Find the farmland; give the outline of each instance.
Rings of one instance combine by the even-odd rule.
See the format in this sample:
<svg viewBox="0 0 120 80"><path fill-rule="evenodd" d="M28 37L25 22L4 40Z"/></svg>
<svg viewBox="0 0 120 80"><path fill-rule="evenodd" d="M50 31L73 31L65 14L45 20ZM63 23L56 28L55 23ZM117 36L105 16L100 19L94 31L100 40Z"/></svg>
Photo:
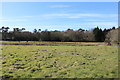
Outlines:
<svg viewBox="0 0 120 80"><path fill-rule="evenodd" d="M2 62L2 77L5 78L117 78L118 76L118 47L110 46L103 45L103 43L97 43L75 42L23 42L15 42L3 41L2 43L6 45L1 45L2 57L1 56ZM28 45L22 45L24 44L30 44ZM35 45L38 44L40 45Z"/></svg>

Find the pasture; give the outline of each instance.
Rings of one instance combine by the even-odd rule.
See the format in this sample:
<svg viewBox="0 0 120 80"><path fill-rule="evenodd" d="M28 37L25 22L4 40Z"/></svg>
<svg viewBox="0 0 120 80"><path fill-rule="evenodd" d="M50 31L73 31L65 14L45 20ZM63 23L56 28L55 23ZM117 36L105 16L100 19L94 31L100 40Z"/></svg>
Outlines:
<svg viewBox="0 0 120 80"><path fill-rule="evenodd" d="M96 45L101 43L85 43L76 42L78 43L73 42L67 43L68 42L61 43L57 42L54 44L60 44L58 45L14 45L9 45L14 43L10 42L4 42L2 42L7 44L5 45L1 45L2 57L0 57L2 61L2 77L5 78L117 78L118 76L118 47L109 46L101 45ZM38 42L27 42L30 44L40 43ZM40 42L43 44L51 44L48 42ZM81 46L79 45L83 44L86 46ZM94 46L90 46L94 44L97 44ZM23 44L26 42L20 42ZM18 42L13 42L16 43L20 43Z"/></svg>

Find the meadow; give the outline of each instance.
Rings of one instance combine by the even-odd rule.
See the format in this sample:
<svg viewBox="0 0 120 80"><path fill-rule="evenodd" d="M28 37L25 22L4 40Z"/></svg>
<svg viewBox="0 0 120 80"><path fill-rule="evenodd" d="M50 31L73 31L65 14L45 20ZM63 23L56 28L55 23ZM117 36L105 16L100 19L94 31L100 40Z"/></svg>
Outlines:
<svg viewBox="0 0 120 80"><path fill-rule="evenodd" d="M118 47L102 45L97 45L101 43L91 43L82 42L84 43L76 42L50 42L29 42L26 44L33 44L31 45L21 45L23 44L27 42L12 42L6 41L8 42L3 42L4 44L6 43L6 45L1 45L2 56L0 57L2 61L2 77L5 78L117 78L118 76ZM34 45L39 43L44 44L50 44L48 45ZM19 43L16 45L12 43L14 43ZM52 44L55 43L55 45L49 45ZM18 45L18 44L23 43L20 45ZM85 46L82 45L84 44Z"/></svg>

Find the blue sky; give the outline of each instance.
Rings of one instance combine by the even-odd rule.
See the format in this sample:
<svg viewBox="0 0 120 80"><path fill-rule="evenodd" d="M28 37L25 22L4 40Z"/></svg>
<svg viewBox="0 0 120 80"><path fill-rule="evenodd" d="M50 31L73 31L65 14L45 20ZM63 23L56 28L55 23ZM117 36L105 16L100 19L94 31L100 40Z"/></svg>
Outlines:
<svg viewBox="0 0 120 80"><path fill-rule="evenodd" d="M87 29L92 29L97 26L98 26L103 29L106 28L110 28L114 26L116 26L117 28L118 22L118 3L116 2L3 2L2 5L2 19L0 19L1 22L2 20L2 24L0 24L0 26L7 26L11 28L11 31L13 27L17 27L22 28L23 26L27 30L33 31L34 28L45 30L45 29L52 30L65 30L69 28L73 29L75 30L80 28Z"/></svg>

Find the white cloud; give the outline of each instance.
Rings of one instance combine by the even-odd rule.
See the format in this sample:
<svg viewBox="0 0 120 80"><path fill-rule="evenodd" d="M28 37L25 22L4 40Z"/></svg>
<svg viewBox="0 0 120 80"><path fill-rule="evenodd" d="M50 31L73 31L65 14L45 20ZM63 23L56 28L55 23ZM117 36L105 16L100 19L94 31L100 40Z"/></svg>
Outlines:
<svg viewBox="0 0 120 80"><path fill-rule="evenodd" d="M119 24L116 22L94 22L92 23L86 23L88 24L96 26L117 26Z"/></svg>
<svg viewBox="0 0 120 80"><path fill-rule="evenodd" d="M21 22L28 21L26 19L0 19L1 22Z"/></svg>
<svg viewBox="0 0 120 80"><path fill-rule="evenodd" d="M119 2L119 0L1 0L4 2Z"/></svg>
<svg viewBox="0 0 120 80"><path fill-rule="evenodd" d="M37 15L33 16L35 15L31 16L23 16L23 18L38 18L39 17L44 19L49 18L64 18L73 19L84 18L88 17L95 18L110 18L117 19L118 18L118 14L99 14L85 13L52 13L50 14L45 14ZM93 21L93 20L92 19L92 21Z"/></svg>
<svg viewBox="0 0 120 80"><path fill-rule="evenodd" d="M42 27L49 30L65 30L69 28L76 29L82 28L87 29L91 29L98 26L103 29L106 28L110 28L114 26L117 27L118 25L118 23L116 22L92 22L84 23L80 22L82 23L74 23L64 24L60 24L45 26L40 26Z"/></svg>
<svg viewBox="0 0 120 80"><path fill-rule="evenodd" d="M73 29L77 29L81 28L86 29L92 29L98 26L98 27L103 29L106 28L110 28L114 26L117 27L118 25L118 23L116 22L90 22L86 23L76 23L62 24L54 24L48 25L44 26L46 25L41 26L37 25L39 26L36 25L35 27L35 24L33 28L33 26L24 24L25 25L15 25L15 27L13 23L13 25L3 25L6 26L10 27L10 31L14 29L12 28L18 28L16 27L20 28L24 28L28 31L33 31L34 28L38 28L37 29L41 28L43 30L47 29L50 30L65 30L69 28Z"/></svg>
<svg viewBox="0 0 120 80"><path fill-rule="evenodd" d="M82 13L75 14L71 14L61 13L57 13L55 14L46 14L42 15L42 17L53 18L77 18L90 17L104 17L102 18L107 17L109 18L112 17L114 18L118 16L117 14L85 14L87 13L83 14L85 13L80 14Z"/></svg>
<svg viewBox="0 0 120 80"><path fill-rule="evenodd" d="M36 16L22 16L25 18L31 18Z"/></svg>
<svg viewBox="0 0 120 80"><path fill-rule="evenodd" d="M74 25L80 26L84 26L87 27L85 26L92 27L98 26L101 27L109 27L118 26L118 22L89 22L85 23L79 23Z"/></svg>
<svg viewBox="0 0 120 80"><path fill-rule="evenodd" d="M57 18L55 17L59 18L57 17L63 17L64 18L70 15L68 14L43 14L45 15L41 15L41 16L49 18L54 18L52 17Z"/></svg>
<svg viewBox="0 0 120 80"><path fill-rule="evenodd" d="M98 14L71 14L67 17L70 18L75 18L88 17L100 17L102 15Z"/></svg>
<svg viewBox="0 0 120 80"><path fill-rule="evenodd" d="M53 5L49 7L53 8L60 8L71 7L68 5Z"/></svg>

